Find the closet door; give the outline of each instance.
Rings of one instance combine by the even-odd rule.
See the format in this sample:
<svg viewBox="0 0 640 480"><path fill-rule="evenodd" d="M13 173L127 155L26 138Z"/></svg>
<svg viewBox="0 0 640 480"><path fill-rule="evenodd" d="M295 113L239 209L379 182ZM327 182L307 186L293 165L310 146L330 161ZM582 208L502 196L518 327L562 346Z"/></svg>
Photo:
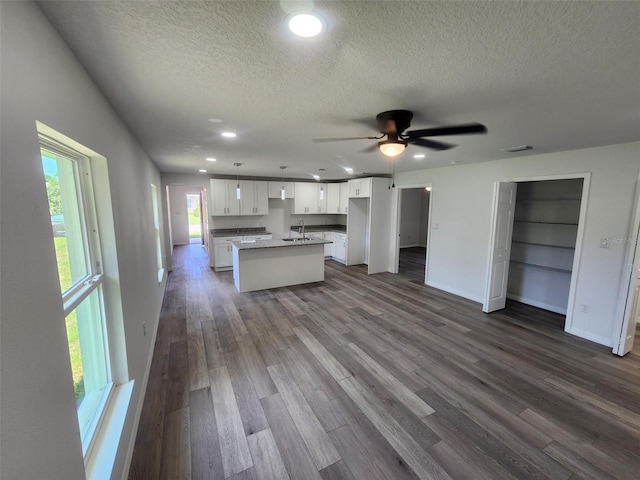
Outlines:
<svg viewBox="0 0 640 480"><path fill-rule="evenodd" d="M482 310L487 313L505 308L507 295L507 286L512 235L516 200L517 183L497 182L495 186L492 233L490 249L489 267L487 275L485 299Z"/></svg>

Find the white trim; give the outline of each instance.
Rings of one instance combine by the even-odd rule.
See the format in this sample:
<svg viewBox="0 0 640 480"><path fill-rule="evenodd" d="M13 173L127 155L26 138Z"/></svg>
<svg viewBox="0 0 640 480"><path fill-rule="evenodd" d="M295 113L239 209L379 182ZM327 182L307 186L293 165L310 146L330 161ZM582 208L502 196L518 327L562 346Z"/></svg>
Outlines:
<svg viewBox="0 0 640 480"><path fill-rule="evenodd" d="M143 378L141 383L139 401L134 416L130 439L125 458L122 480L127 480L131 464L135 446L135 442L140 420L150 373L159 325L162 308L162 303L161 301L157 316L156 327L153 332L150 342L151 348L148 357ZM166 290L166 281L163 287L163 297Z"/></svg>
<svg viewBox="0 0 640 480"><path fill-rule="evenodd" d="M114 388L106 409L103 415L104 419L94 437L95 443L87 456L86 463L86 479L110 479L123 430L133 391L134 379L124 384L119 385ZM124 474L128 475L128 468Z"/></svg>
<svg viewBox="0 0 640 480"><path fill-rule="evenodd" d="M591 172L585 172L581 173L574 173L521 177L506 178L501 182L514 182L516 183L538 181L558 180L583 178L583 185L576 241L570 286L567 304L567 310L564 330L569 333L578 331L583 332L572 328L573 320L573 315L576 297L577 286L582 253L582 246L584 242L584 233L586 222L590 188ZM487 279L491 266L489 257L487 267ZM606 344L599 340L593 340L599 343ZM492 218L492 226L496 219ZM490 242L490 253L492 246L492 242ZM606 343L612 343L609 339Z"/></svg>
<svg viewBox="0 0 640 480"><path fill-rule="evenodd" d="M600 335L596 335L590 332L580 329L574 328L570 330L565 330L565 332L590 341L609 347L613 346L610 338L605 337Z"/></svg>
<svg viewBox="0 0 640 480"><path fill-rule="evenodd" d="M640 264L640 175L636 185L636 199L631 216L628 239L630 243L626 249L621 278L617 305L616 307L615 320L612 335L613 353L619 355L624 355L625 346L627 343L627 333L630 326L627 322L635 322L636 320L630 316L634 315L633 306L639 300L634 298L637 279L637 270Z"/></svg>
<svg viewBox="0 0 640 480"><path fill-rule="evenodd" d="M425 182L418 184L398 185L393 189L392 204L391 232L390 253L390 263L388 271L391 273L397 274L399 270L399 249L407 247L399 245L399 237L401 217L401 190L408 189L421 189L430 188L429 193L428 215L427 222L427 240L425 256L425 272L424 283L427 284L428 280L429 262L431 239L432 209L434 194L433 182ZM423 246L421 245L410 245L413 246ZM392 220L395 215L395 221ZM392 205L395 205L395 210Z"/></svg>
<svg viewBox="0 0 640 480"><path fill-rule="evenodd" d="M448 286L428 281L426 285L463 298L482 304L483 302L483 297L481 296L472 295L467 292L451 288Z"/></svg>
<svg viewBox="0 0 640 480"><path fill-rule="evenodd" d="M566 315L567 311L566 309L550 304L536 300L521 296L507 293L507 298L513 300L529 305L556 313Z"/></svg>

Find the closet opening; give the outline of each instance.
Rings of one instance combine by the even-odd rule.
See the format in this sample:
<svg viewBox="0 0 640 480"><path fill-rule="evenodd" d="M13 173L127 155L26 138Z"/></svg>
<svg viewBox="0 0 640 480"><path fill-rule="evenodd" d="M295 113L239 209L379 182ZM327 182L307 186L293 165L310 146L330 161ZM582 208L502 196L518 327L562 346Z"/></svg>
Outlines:
<svg viewBox="0 0 640 480"><path fill-rule="evenodd" d="M507 287L507 298L516 301L564 315L567 313L580 215L583 185L583 178L571 179L518 182L517 187Z"/></svg>

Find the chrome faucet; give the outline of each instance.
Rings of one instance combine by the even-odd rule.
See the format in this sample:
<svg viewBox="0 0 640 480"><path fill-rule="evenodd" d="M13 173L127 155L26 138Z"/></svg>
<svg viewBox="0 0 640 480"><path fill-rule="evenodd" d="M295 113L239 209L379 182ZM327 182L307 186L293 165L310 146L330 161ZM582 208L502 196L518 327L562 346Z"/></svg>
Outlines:
<svg viewBox="0 0 640 480"><path fill-rule="evenodd" d="M299 224L302 228L302 241L306 240L305 239L305 230L304 219L300 217Z"/></svg>

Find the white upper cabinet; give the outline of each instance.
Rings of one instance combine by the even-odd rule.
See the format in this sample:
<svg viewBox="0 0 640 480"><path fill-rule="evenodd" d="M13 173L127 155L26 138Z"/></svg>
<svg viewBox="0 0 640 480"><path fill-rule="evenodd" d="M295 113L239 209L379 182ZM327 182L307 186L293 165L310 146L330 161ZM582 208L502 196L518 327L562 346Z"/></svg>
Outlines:
<svg viewBox="0 0 640 480"><path fill-rule="evenodd" d="M210 180L209 207L209 215L214 216L240 215L240 202L237 198L236 193L236 183L234 180L212 179Z"/></svg>
<svg viewBox="0 0 640 480"><path fill-rule="evenodd" d="M362 178L358 179L353 179L348 181L349 185L349 198L366 198L370 197L371 187L371 178Z"/></svg>
<svg viewBox="0 0 640 480"><path fill-rule="evenodd" d="M267 182L259 181L240 181L241 197L240 201L241 209L241 215L264 215L268 214L268 187Z"/></svg>
<svg viewBox="0 0 640 480"><path fill-rule="evenodd" d="M340 184L336 183L328 184L327 190L327 214L336 214L340 213Z"/></svg>
<svg viewBox="0 0 640 480"><path fill-rule="evenodd" d="M338 214L348 214L349 196L349 186L348 182L339 183L340 187L340 202Z"/></svg>
<svg viewBox="0 0 640 480"><path fill-rule="evenodd" d="M327 212L327 184L322 184L306 182L295 182L294 189L294 200L292 210L292 214L318 214Z"/></svg>
<svg viewBox="0 0 640 480"><path fill-rule="evenodd" d="M327 214L346 214L347 210L349 195L349 186L347 182L340 183L332 183L328 185Z"/></svg>
<svg viewBox="0 0 640 480"><path fill-rule="evenodd" d="M281 198L281 191L284 186L285 192L285 198L294 198L294 182L286 182L268 181L268 198Z"/></svg>

